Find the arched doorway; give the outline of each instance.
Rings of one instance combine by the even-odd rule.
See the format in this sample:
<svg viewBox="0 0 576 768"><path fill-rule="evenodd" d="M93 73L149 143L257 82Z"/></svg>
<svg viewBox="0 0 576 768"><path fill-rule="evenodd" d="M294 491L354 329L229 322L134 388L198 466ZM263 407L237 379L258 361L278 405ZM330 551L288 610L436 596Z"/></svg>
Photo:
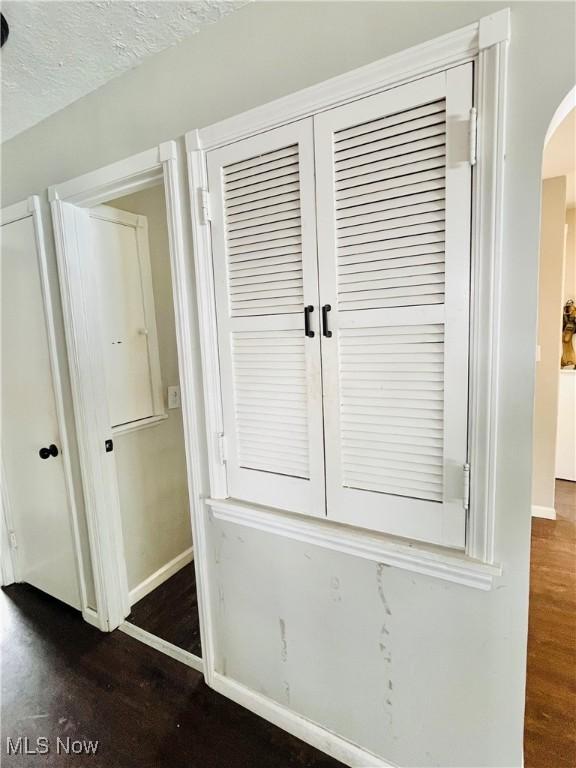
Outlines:
<svg viewBox="0 0 576 768"><path fill-rule="evenodd" d="M535 391L531 573L525 732L525 768L572 768L576 763L576 364L576 336L570 333L563 308L571 301L576 305L576 87L565 98L554 115L547 133L543 155L538 314L538 338Z"/></svg>

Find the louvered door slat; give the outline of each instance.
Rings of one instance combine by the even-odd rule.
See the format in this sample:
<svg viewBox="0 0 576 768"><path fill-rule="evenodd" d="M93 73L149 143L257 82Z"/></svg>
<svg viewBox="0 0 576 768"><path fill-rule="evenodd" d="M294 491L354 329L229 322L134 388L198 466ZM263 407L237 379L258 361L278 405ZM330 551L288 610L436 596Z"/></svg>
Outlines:
<svg viewBox="0 0 576 768"><path fill-rule="evenodd" d="M239 177L245 177L258 172L258 169L271 164L282 158L294 158L298 156L299 152L297 145L291 145L275 151L271 151L264 154L253 157L243 161L238 161L223 169L223 175L228 180L235 180Z"/></svg>
<svg viewBox="0 0 576 768"><path fill-rule="evenodd" d="M340 129L335 142L337 146L349 139L364 136L374 131L401 123L402 124L406 123L406 113L403 111L383 118L373 120L368 123L362 123L347 129ZM443 103L433 102L419 107L414 107L409 111L413 119L418 119L424 116L433 115L439 112L444 112L444 107Z"/></svg>
<svg viewBox="0 0 576 768"><path fill-rule="evenodd" d="M369 195L365 195L359 200L354 198L340 201L338 205L339 221L346 225L345 220L350 217L370 213L376 211L381 213L382 209L381 201L387 200L391 210L394 205L403 206L410 204L411 200L431 199L440 199L444 197L444 182L443 178L419 183L412 183L408 185Z"/></svg>
<svg viewBox="0 0 576 768"><path fill-rule="evenodd" d="M322 304L330 304L331 339L323 340L323 376L328 388L324 400L325 411L328 515L337 520L453 546L463 546L464 510L453 489L459 462L466 462L467 301L469 273L469 226L470 166L458 158L457 123L465 124L471 99L471 69L468 65L315 116L315 136L319 219L325 224L318 230Z"/></svg>
<svg viewBox="0 0 576 768"><path fill-rule="evenodd" d="M325 514L321 412L315 406L321 399L319 339L304 336L304 304L319 303L314 214L314 175L312 147L312 123L308 120L208 153L209 179L214 211L212 230L225 440L227 445L227 474L229 495L238 499L309 514Z"/></svg>
<svg viewBox="0 0 576 768"><path fill-rule="evenodd" d="M247 211L234 214L230 213L227 219L228 223L228 231L233 237L235 232L240 231L245 228L260 226L270 223L275 223L287 219L299 219L299 201L295 200L270 206L263 210Z"/></svg>

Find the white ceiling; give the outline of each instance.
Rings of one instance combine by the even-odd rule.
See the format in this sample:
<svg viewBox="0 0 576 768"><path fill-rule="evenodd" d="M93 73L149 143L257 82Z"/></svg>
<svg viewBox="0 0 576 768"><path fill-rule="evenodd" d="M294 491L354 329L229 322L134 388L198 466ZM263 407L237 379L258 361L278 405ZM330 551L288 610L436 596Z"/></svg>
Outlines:
<svg viewBox="0 0 576 768"><path fill-rule="evenodd" d="M5 141L101 86L107 81L140 64L145 58L171 46L200 30L202 26L215 22L245 4L246 0L193 0L186 2L173 2L169 0L53 0L2 0L2 10L10 26L10 36L1 53L2 104L1 109L1 139Z"/></svg>
<svg viewBox="0 0 576 768"><path fill-rule="evenodd" d="M572 207L576 205L576 109L572 109L559 125L550 138L544 150L542 175L544 179L563 175L567 175L567 206Z"/></svg>

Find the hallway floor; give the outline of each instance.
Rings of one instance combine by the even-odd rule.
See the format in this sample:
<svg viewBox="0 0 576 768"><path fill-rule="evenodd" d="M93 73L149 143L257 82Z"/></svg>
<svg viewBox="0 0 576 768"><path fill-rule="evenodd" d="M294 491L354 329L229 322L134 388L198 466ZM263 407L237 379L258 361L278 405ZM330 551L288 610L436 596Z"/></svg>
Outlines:
<svg viewBox="0 0 576 768"><path fill-rule="evenodd" d="M556 488L557 521L533 518L532 526L531 574L525 734L525 768L574 768L576 764L576 483L557 481Z"/></svg>
<svg viewBox="0 0 576 768"><path fill-rule="evenodd" d="M76 611L26 585L14 585L0 591L2 638L2 705L0 759L3 768L63 768L84 765L94 768L344 768L340 764L209 689L199 673L118 631L107 636L84 622ZM50 746L49 754L7 756L7 737L15 744L18 737L29 737L28 748L35 748L37 737L48 737ZM96 753L87 757L56 753L57 736L67 745L66 739L99 741Z"/></svg>
<svg viewBox="0 0 576 768"><path fill-rule="evenodd" d="M127 621L176 646L197 656L202 657L194 564L190 563L135 604L132 609ZM187 605L187 611L182 610L183 605Z"/></svg>

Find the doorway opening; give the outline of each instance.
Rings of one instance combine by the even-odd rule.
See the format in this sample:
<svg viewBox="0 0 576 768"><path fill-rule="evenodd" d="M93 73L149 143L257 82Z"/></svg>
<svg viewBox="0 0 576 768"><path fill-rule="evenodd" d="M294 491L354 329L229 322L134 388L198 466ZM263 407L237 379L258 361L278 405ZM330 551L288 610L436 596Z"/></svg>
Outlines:
<svg viewBox="0 0 576 768"><path fill-rule="evenodd" d="M525 768L553 765L559 768L573 766L576 760L576 596L576 178L576 88L560 106L548 130L543 156L538 314L538 331L534 418L531 571L525 733Z"/></svg>
<svg viewBox="0 0 576 768"><path fill-rule="evenodd" d="M191 468L194 420L189 411L190 367L181 361L186 352L184 328L188 327L187 308L181 289L186 282L181 212L177 148L171 143L51 189L71 373L100 629L120 629L197 669L201 669L201 629L196 588L191 501L193 496Z"/></svg>
<svg viewBox="0 0 576 768"><path fill-rule="evenodd" d="M89 210L94 263L98 284L96 309L102 329L106 388L117 469L119 497L130 605L129 624L155 636L201 658L201 648L197 605L183 425L165 197L162 184L157 184L133 194L108 201Z"/></svg>

